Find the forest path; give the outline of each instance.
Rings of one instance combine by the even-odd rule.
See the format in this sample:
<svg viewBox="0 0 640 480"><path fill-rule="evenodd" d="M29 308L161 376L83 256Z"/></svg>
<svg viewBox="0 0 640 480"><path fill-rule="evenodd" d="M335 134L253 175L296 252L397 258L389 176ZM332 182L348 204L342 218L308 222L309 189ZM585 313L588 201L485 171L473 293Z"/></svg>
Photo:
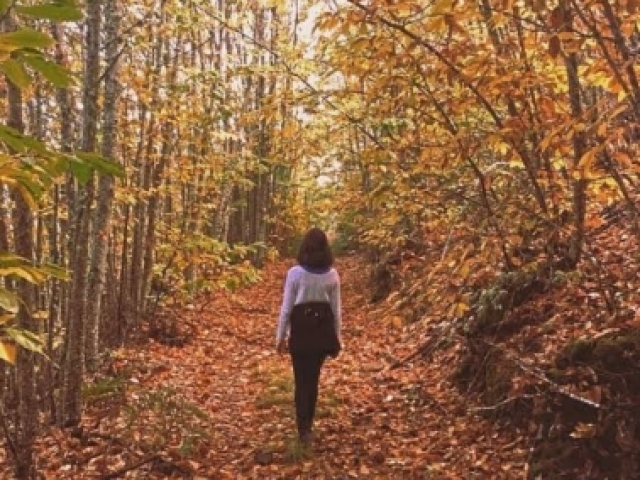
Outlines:
<svg viewBox="0 0 640 480"><path fill-rule="evenodd" d="M342 279L344 349L337 360L327 360L322 372L313 451L303 451L295 440L292 373L288 356L275 354L275 330L288 263L271 263L263 270L261 282L230 295L226 293L200 299L194 308L165 313L191 332L190 340L182 346L169 346L152 341L114 353L108 377L91 390L81 438L55 428L39 440L39 469L44 479L104 480L117 478L136 479L356 479L493 480L525 478L528 447L512 428L501 429L472 413L473 407L448 381L457 360L456 346L437 352L432 358L390 370L389 361L407 356L422 340L423 325L413 333L396 319L389 320L366 304L367 276L358 257L340 257L336 263ZM114 396L104 395L124 380L126 387ZM197 442L202 431L208 437L205 443Z"/></svg>
<svg viewBox="0 0 640 480"><path fill-rule="evenodd" d="M287 265L279 263L266 266L262 281L233 295L220 295L190 317L197 318L198 339L181 349L157 345L149 352L155 361L167 367L154 381L174 386L210 416L211 446L195 464L200 478L265 478L338 479L342 478L419 479L496 479L523 478L526 450L520 447L519 439L468 413L464 400L449 383L445 375L449 358L390 371L385 360L389 354L400 356L405 352L393 351L394 338L400 330L397 325L385 324L367 314L365 278L357 258L340 258L337 265L342 277L342 286L345 347L338 360L328 360L322 372L315 444L311 455L306 455L296 447L292 395L292 376L288 356L275 355L274 335Z"/></svg>

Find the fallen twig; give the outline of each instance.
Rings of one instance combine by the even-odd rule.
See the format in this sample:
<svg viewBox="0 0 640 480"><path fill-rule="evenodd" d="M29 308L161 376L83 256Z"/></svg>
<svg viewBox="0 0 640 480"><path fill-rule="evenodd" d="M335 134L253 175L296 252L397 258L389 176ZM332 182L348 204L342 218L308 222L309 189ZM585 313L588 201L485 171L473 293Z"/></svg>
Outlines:
<svg viewBox="0 0 640 480"><path fill-rule="evenodd" d="M544 383L550 386L554 391L563 395L573 400L584 404L596 409L602 409L602 404L576 394L569 391L551 380L541 371L527 365L516 355L507 349L501 346L485 340L482 341L493 348L502 350L507 357L514 361L519 368L525 372L533 376Z"/></svg>
<svg viewBox="0 0 640 480"><path fill-rule="evenodd" d="M484 412L493 411L498 409L510 403L523 399L531 399L536 397L538 395L527 394L523 394L525 395L521 395L513 397L509 397L504 400L493 405L487 406L470 408L469 411L474 412Z"/></svg>
<svg viewBox="0 0 640 480"><path fill-rule="evenodd" d="M518 363L519 368L551 386L553 390L572 399L572 400L583 403L593 408L598 409L602 409L602 404L596 402L589 399L573 393L552 381L542 372L537 371L522 364L516 358L516 363Z"/></svg>

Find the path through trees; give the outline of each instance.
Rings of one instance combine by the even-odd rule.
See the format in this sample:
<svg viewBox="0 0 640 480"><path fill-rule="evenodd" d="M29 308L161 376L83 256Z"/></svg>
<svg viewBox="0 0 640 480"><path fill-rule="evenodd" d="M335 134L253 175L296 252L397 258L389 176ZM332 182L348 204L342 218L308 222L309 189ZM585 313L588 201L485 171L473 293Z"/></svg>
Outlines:
<svg viewBox="0 0 640 480"><path fill-rule="evenodd" d="M38 446L39 469L49 478L109 478L109 472L128 472L117 478L470 478L515 478L523 473L528 447L507 430L503 431L473 415L465 401L447 381L451 366L449 353L406 368L389 369L391 356L401 357L410 351L412 345L393 324L372 328L378 320L364 308L363 270L358 258L341 258L338 263L344 283L345 350L338 360L328 362L323 372L314 452L302 452L293 440L292 383L288 358L275 355L273 338L286 264L270 264L263 273L263 281L232 296L222 295L206 300L187 311L177 312L181 324L191 331L192 339L183 346L169 346L156 342L119 352L111 364L115 378L123 378L122 397L102 401L97 391L93 392L81 436L75 439L53 430Z"/></svg>

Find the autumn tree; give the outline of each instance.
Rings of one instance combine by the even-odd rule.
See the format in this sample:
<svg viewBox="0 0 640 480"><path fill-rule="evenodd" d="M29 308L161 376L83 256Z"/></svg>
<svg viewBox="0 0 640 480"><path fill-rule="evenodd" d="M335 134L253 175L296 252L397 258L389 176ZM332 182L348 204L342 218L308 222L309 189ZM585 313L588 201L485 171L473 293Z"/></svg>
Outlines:
<svg viewBox="0 0 640 480"><path fill-rule="evenodd" d="M598 209L616 199L629 197L636 178L629 160L635 150L635 70L626 63L635 46L632 33L638 13L633 5L569 3L462 2L360 2L353 0L326 13L317 24L323 35L318 62L330 67L320 83L330 86L314 97L323 105L316 121L331 124L332 145L325 155L333 155L343 167L338 180L346 189L343 220L359 227L361 240L378 251L402 251L426 258L432 271L454 271L453 285L465 285L471 272L485 281L503 271L540 268L548 272L576 268L582 257L589 228L597 221ZM440 293L431 292L425 305L445 309L450 318L460 315L469 305L463 289L451 290L445 285ZM413 287L413 293L426 291L429 276Z"/></svg>

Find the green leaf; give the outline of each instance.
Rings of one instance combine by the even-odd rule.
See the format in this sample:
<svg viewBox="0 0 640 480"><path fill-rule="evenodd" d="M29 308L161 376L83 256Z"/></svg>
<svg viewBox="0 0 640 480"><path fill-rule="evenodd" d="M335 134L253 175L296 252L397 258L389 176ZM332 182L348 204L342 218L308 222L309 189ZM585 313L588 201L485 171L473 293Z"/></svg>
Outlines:
<svg viewBox="0 0 640 480"><path fill-rule="evenodd" d="M73 80L69 73L65 68L54 62L48 60L39 55L24 55L22 57L26 63L36 71L40 73L50 82L57 87L66 88L73 84Z"/></svg>
<svg viewBox="0 0 640 480"><path fill-rule="evenodd" d="M13 275L23 279L31 283L36 284L40 283L46 279L46 275L35 267L31 267L21 266L23 267L18 267L0 268L0 276L8 276Z"/></svg>
<svg viewBox="0 0 640 480"><path fill-rule="evenodd" d="M15 187L19 192L24 202L28 205L29 209L33 211L37 210L37 200L28 188L27 189L23 183L19 184Z"/></svg>
<svg viewBox="0 0 640 480"><path fill-rule="evenodd" d="M46 48L50 46L54 43L52 38L48 34L31 29L25 28L14 32L0 33L0 49L11 51L14 50L26 48L33 48L37 49Z"/></svg>
<svg viewBox="0 0 640 480"><path fill-rule="evenodd" d="M58 178L68 171L68 160L64 154L54 154L52 151L52 155L45 158L40 158L33 162L29 163L26 169L27 164L23 162L20 167L28 171L29 174L37 175L45 187L49 186Z"/></svg>
<svg viewBox="0 0 640 480"><path fill-rule="evenodd" d="M0 252L0 268L20 266L24 265L28 263L26 259L17 255L11 253L5 252Z"/></svg>
<svg viewBox="0 0 640 480"><path fill-rule="evenodd" d="M54 154L48 150L45 144L31 137L27 136L12 128L4 125L0 125L0 142L4 143L13 150L18 153L34 152L44 156L51 156Z"/></svg>
<svg viewBox="0 0 640 480"><path fill-rule="evenodd" d="M16 358L17 349L15 344L1 340L0 341L0 359L4 360L11 364L15 364Z"/></svg>
<svg viewBox="0 0 640 480"><path fill-rule="evenodd" d="M43 272L49 276L62 280L69 280L70 278L69 272L66 268L50 263L48 263L41 266L40 268Z"/></svg>
<svg viewBox="0 0 640 480"><path fill-rule="evenodd" d="M94 153L76 152L74 155L83 162L95 169L98 173L115 176L121 178L125 178L125 171L123 166L115 162Z"/></svg>
<svg viewBox="0 0 640 480"><path fill-rule="evenodd" d="M88 182L92 175L93 170L88 164L75 160L71 160L69 163L69 169L74 178L76 178L83 186Z"/></svg>
<svg viewBox="0 0 640 480"><path fill-rule="evenodd" d="M2 142L11 149L15 152L20 153L25 153L28 148L25 142L23 142L23 135L9 127L4 126L0 126L0 141Z"/></svg>
<svg viewBox="0 0 640 480"><path fill-rule="evenodd" d="M0 276L5 276L14 275L32 283L39 283L47 279L47 273L37 267L33 266L29 261L21 257L6 252L4 253L0 253Z"/></svg>
<svg viewBox="0 0 640 480"><path fill-rule="evenodd" d="M43 353L43 343L40 337L39 337L34 333L30 331L24 329L12 328L8 328L4 330L8 337L12 339L19 345L28 350L39 353Z"/></svg>
<svg viewBox="0 0 640 480"><path fill-rule="evenodd" d="M36 190L34 190L34 194L39 197L40 194L45 190L54 182L55 178L52 177L46 167L50 162L31 159L33 161L27 161L20 164L20 171L24 173L18 176L18 181L21 181L23 177L29 182L34 183ZM29 189L33 188L30 184Z"/></svg>
<svg viewBox="0 0 640 480"><path fill-rule="evenodd" d="M0 276L15 275L35 283L45 280L49 277L54 277L63 280L68 280L69 276L68 271L64 268L54 264L48 263L37 267L24 258L7 252L0 252ZM2 291L2 287L0 287L0 294Z"/></svg>
<svg viewBox="0 0 640 480"><path fill-rule="evenodd" d="M69 161L66 155L59 155L50 162L47 162L43 168L53 177L58 177L65 173L69 170Z"/></svg>
<svg viewBox="0 0 640 480"><path fill-rule="evenodd" d="M14 314L18 312L19 308L20 300L18 296L12 292L0 286L0 306L5 310Z"/></svg>
<svg viewBox="0 0 640 480"><path fill-rule="evenodd" d="M33 179L25 175L22 175L17 179L21 187L35 200L39 199L42 195L43 191L42 187L37 183L33 181Z"/></svg>
<svg viewBox="0 0 640 480"><path fill-rule="evenodd" d="M20 14L40 19L50 20L58 22L72 21L80 21L83 17L82 13L77 7L74 2L68 0L63 2L59 0L45 4L32 6L20 6L16 7L16 11Z"/></svg>
<svg viewBox="0 0 640 480"><path fill-rule="evenodd" d="M31 78L26 70L22 64L13 59L8 59L0 64L0 70L2 70L10 81L14 83L18 88L23 89L27 88L31 82Z"/></svg>

